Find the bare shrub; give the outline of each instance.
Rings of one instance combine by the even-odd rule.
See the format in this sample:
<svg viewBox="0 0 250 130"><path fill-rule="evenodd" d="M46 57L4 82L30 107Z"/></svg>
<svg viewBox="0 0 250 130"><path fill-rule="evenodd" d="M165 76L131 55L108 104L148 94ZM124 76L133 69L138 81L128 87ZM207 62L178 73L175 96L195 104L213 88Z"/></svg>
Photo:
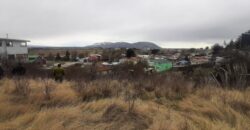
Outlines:
<svg viewBox="0 0 250 130"><path fill-rule="evenodd" d="M78 80L91 81L95 79L96 79L96 69L95 65L88 65L83 67L85 68L82 68L80 64L78 64L67 68L66 70L65 68L65 75L66 73L65 77L67 80L76 81Z"/></svg>
<svg viewBox="0 0 250 130"><path fill-rule="evenodd" d="M12 68L14 67L15 63L12 61L8 60L4 60L0 59L2 60L0 61L4 70L4 76L9 77L11 76Z"/></svg>
<svg viewBox="0 0 250 130"><path fill-rule="evenodd" d="M78 93L78 95L81 99L82 101L86 101L97 100L103 98L109 98L113 96L117 96L119 91L120 91L119 85L114 86L112 84L114 83L109 80L99 80L92 82L88 83L78 80L78 82L77 80L73 86L74 90Z"/></svg>
<svg viewBox="0 0 250 130"><path fill-rule="evenodd" d="M39 64L31 63L26 63L22 65L26 68L26 72L25 77L36 79L34 78L48 78L52 77L52 71L48 69L43 69L43 66Z"/></svg>
<svg viewBox="0 0 250 130"><path fill-rule="evenodd" d="M134 111L135 104L136 98L137 100L138 95L134 89L130 87L127 87L125 93L124 98L125 100L128 104L128 112L130 113Z"/></svg>
<svg viewBox="0 0 250 130"><path fill-rule="evenodd" d="M151 93L154 92L156 87L153 83L152 80L145 78L141 78L139 79L137 80L139 81L129 82L131 83L127 86L131 85L133 87L130 87L131 90L129 90L132 95L130 95L135 97L133 98L138 98L143 100L147 100L155 98L153 97L155 96ZM125 88L128 89L127 87Z"/></svg>
<svg viewBox="0 0 250 130"><path fill-rule="evenodd" d="M15 94L26 97L27 96L29 95L30 91L30 84L28 79L17 77L18 78L14 78L15 89L14 92Z"/></svg>
<svg viewBox="0 0 250 130"><path fill-rule="evenodd" d="M146 68L148 66L146 62L142 61L140 61L136 64L135 64L132 62L127 62L114 67L113 70L113 74L114 76L119 78L122 79L136 80L137 78L144 77L145 75L144 68Z"/></svg>
<svg viewBox="0 0 250 130"><path fill-rule="evenodd" d="M193 87L192 82L191 82L187 80L179 73L169 73L166 77L165 79L161 79L163 80L160 85L157 85L156 87L155 94L157 98L164 97L171 99L181 99L188 95L189 94L193 91Z"/></svg>
<svg viewBox="0 0 250 130"><path fill-rule="evenodd" d="M117 66L114 66L113 69L113 76L117 78L122 79L127 78L127 79L131 77L132 73L128 71L133 69L133 63L129 62L128 63L124 63Z"/></svg>
<svg viewBox="0 0 250 130"><path fill-rule="evenodd" d="M86 87L87 87L86 83L82 80L78 80L80 79L76 80L73 84L72 87L75 91L77 93L78 97L80 97L82 101L86 100Z"/></svg>
<svg viewBox="0 0 250 130"><path fill-rule="evenodd" d="M194 81L194 86L195 88L199 87L203 87L209 84L213 84L214 83L213 81L212 74L213 70L209 68L204 68L201 67L194 69L194 71L192 75L193 83Z"/></svg>

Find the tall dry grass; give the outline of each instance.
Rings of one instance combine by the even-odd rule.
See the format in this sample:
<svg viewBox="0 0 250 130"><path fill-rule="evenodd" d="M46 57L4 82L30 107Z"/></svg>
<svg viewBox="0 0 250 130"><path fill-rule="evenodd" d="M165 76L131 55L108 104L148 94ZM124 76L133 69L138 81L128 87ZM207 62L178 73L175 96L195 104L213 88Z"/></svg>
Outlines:
<svg viewBox="0 0 250 130"><path fill-rule="evenodd" d="M78 81L74 82L65 81L60 84L48 79L32 79L28 80L29 84L29 94L25 96L21 96L15 92L15 81L8 79L4 79L0 81L0 130L85 130L100 130L104 129L111 130L141 130L145 129L154 130L250 130L250 89L242 90L238 90L214 87L215 86L206 86L198 88L193 88L194 84L174 74L173 76L164 78L156 76L150 80L131 80L101 79L89 82Z"/></svg>

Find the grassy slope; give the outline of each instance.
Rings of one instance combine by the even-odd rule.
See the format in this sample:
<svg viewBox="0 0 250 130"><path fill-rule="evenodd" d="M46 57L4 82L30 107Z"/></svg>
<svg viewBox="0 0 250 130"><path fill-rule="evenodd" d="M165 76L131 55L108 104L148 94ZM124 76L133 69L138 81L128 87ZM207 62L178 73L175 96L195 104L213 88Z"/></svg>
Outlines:
<svg viewBox="0 0 250 130"><path fill-rule="evenodd" d="M31 92L27 98L22 98L16 94L13 93L14 87L13 80L5 79L0 82L0 130L13 130L17 129L38 130L57 130L80 129L89 130L94 129L98 130L107 129L121 129L126 130L133 129L172 130L250 130L250 90L243 91L233 90L229 90L211 87L207 87L195 90L190 93L182 99L172 99L164 97L156 98L155 93L153 92L146 92L144 98L136 99L133 112L128 113L128 102L124 101L123 89L119 90L119 94L114 94L108 98L100 98L96 100L81 101L80 97L72 88L72 83L66 82L59 84L52 82L50 86L52 90L50 100L45 100L44 95L44 87L42 82L38 80L30 80ZM95 89L97 84L92 83L92 88L88 89L84 96L94 96L90 93L99 93L98 89ZM113 90L117 90L116 87L123 84L117 81L110 81L109 83Z"/></svg>

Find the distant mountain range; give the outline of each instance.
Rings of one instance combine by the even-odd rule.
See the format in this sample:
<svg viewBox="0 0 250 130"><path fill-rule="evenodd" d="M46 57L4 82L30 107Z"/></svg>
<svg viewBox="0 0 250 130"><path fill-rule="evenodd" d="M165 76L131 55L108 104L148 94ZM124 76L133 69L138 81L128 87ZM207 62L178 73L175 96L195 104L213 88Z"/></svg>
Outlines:
<svg viewBox="0 0 250 130"><path fill-rule="evenodd" d="M134 43L122 42L114 42L116 43L110 42L106 42L102 43L98 43L93 45L87 46L85 47L88 48L105 48L103 49L112 48L129 48L144 49L161 49L161 47L160 47L154 43L150 42L138 42Z"/></svg>
<svg viewBox="0 0 250 130"><path fill-rule="evenodd" d="M64 46L60 47L47 46L37 45L30 45L27 47L32 48L101 48L105 49L112 48L110 49L119 48L128 48L145 49L161 49L161 47L160 47L154 43L150 42L138 42L134 43L122 42L106 42L102 43L98 43L91 45L83 47Z"/></svg>

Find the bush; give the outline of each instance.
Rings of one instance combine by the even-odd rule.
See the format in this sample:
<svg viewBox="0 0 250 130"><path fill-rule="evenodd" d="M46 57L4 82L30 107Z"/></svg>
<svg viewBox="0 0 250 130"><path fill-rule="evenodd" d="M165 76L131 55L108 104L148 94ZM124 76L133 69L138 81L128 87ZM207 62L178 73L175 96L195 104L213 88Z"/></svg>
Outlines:
<svg viewBox="0 0 250 130"><path fill-rule="evenodd" d="M91 81L95 79L96 79L96 69L94 65L85 66L83 69L79 63L79 65L75 65L70 67L66 69L65 70L65 77L67 80L76 81L82 80L87 81Z"/></svg>
<svg viewBox="0 0 250 130"><path fill-rule="evenodd" d="M214 74L218 82L222 87L226 87L235 88L244 89L248 87L250 83L250 76L248 75L250 72L250 56L245 52L234 51L232 52L227 52L226 56L227 55L229 57L227 62L220 66L217 66L215 69L215 74Z"/></svg>
<svg viewBox="0 0 250 130"><path fill-rule="evenodd" d="M162 79L161 84L155 86L158 86L155 89L155 94L157 98L165 97L165 98L178 100L182 99L188 95L193 91L193 86L192 82L191 82L183 77L181 74L182 73L170 73L166 75L165 74L165 79Z"/></svg>
<svg viewBox="0 0 250 130"><path fill-rule="evenodd" d="M118 94L121 90L120 85L116 82L112 82L109 80L100 80L89 83L87 83L79 80L75 82L72 87L77 92L79 97L80 97L82 101L89 101L96 100L104 98L108 98L116 96L118 96Z"/></svg>
<svg viewBox="0 0 250 130"><path fill-rule="evenodd" d="M146 76L145 71L144 73L144 68L147 68L148 66L147 62L141 61L140 61L136 64L135 64L132 62L127 62L114 67L113 70L113 72L114 76L122 79L126 79L137 80L135 79L140 78Z"/></svg>
<svg viewBox="0 0 250 130"><path fill-rule="evenodd" d="M193 83L194 81L194 86L195 88L199 87L203 87L209 84L213 84L214 83L212 79L213 79L212 77L213 69L207 68L203 68L199 67L199 68L194 69L194 71L192 75Z"/></svg>
<svg viewBox="0 0 250 130"><path fill-rule="evenodd" d="M28 80L23 78L17 77L14 79L15 87L14 93L21 96L27 97L30 93L30 86L28 85L30 85Z"/></svg>

